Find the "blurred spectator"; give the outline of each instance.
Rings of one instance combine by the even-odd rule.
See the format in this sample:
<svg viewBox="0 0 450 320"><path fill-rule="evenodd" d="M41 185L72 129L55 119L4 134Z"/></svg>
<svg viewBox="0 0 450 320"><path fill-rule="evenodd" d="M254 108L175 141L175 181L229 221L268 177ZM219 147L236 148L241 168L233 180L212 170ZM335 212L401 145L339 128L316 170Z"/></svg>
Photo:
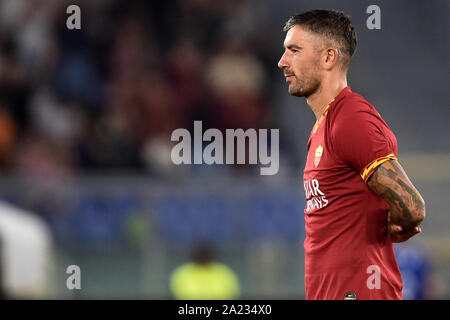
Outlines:
<svg viewBox="0 0 450 320"><path fill-rule="evenodd" d="M205 76L212 92L212 100L211 105L217 115L218 126L223 129L230 128L259 128L264 126L265 105L263 91L265 76L261 65L255 56L247 52L242 51L240 42L233 43L232 39L223 39L227 45L221 52L212 58L210 63L207 67Z"/></svg>
<svg viewBox="0 0 450 320"><path fill-rule="evenodd" d="M216 299L220 300L235 299L239 297L240 293L240 286L238 278L232 270L224 264L214 261L212 248L204 243L194 247L192 254L192 261L184 264L175 269L171 275L170 284L171 291L175 299L188 300L211 300Z"/></svg>

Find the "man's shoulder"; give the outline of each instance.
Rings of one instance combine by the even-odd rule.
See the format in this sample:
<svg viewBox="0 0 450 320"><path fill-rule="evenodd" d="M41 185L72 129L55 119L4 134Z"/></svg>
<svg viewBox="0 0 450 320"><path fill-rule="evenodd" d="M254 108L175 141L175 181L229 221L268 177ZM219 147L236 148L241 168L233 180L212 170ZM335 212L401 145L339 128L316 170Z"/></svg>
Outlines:
<svg viewBox="0 0 450 320"><path fill-rule="evenodd" d="M337 102L334 109L336 115L340 115L351 114L358 111L364 111L368 112L375 111L374 106L367 101L363 96L355 92L351 91L345 95L342 99Z"/></svg>
<svg viewBox="0 0 450 320"><path fill-rule="evenodd" d="M361 122L373 121L377 122L381 120L383 121L380 115L374 106L370 103L361 95L355 92L348 92L343 98L336 102L336 105L332 109L330 113L330 117L331 127L335 128L341 126L354 125Z"/></svg>
<svg viewBox="0 0 450 320"><path fill-rule="evenodd" d="M329 133L328 136L331 140L339 136L345 136L355 138L365 132L371 132L376 131L381 133L387 125L373 105L366 100L362 95L354 92L350 92L337 102L333 109L330 113L330 117L328 121L327 129Z"/></svg>

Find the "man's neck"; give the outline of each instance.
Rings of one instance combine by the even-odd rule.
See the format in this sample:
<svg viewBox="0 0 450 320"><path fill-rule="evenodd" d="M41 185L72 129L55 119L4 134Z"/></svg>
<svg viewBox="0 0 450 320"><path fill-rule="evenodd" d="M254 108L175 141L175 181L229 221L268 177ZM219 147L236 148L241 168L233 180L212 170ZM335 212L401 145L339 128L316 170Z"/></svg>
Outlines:
<svg viewBox="0 0 450 320"><path fill-rule="evenodd" d="M323 81L317 92L307 98L307 103L311 108L315 115L317 120L318 120L323 113L325 109L330 102L332 100L347 86L347 82L346 78L342 78L342 79L330 81Z"/></svg>

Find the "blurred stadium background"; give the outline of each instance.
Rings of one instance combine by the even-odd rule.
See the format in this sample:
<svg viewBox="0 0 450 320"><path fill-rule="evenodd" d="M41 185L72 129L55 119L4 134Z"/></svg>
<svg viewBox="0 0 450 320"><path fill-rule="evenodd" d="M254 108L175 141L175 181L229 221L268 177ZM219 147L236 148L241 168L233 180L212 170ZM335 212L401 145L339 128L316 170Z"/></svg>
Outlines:
<svg viewBox="0 0 450 320"><path fill-rule="evenodd" d="M358 34L358 46L349 71L349 85L375 106L397 136L401 162L426 200L427 215L422 234L396 248L408 292L406 298L450 299L450 214L449 75L450 29L448 1L376 1L381 10L381 30L368 30L366 9L372 1L301 1L237 0L220 2L204 0L152 1L112 1L0 0L0 198L0 226L3 290L9 297L80 299L113 298L172 298L169 283L172 270L188 260L193 245L201 241L214 245L217 259L233 269L240 281L242 298L303 299L303 218L304 194L301 182L308 136L315 119L304 100L289 96L277 64L282 53L283 23L293 13L318 8L337 8L350 15ZM280 128L280 172L274 176L259 176L259 166L175 166L170 162L171 132L176 128L193 128L193 120L202 120L205 128ZM66 7L75 3L81 7L81 30L68 30ZM81 290L68 290L66 268L73 264L81 267Z"/></svg>

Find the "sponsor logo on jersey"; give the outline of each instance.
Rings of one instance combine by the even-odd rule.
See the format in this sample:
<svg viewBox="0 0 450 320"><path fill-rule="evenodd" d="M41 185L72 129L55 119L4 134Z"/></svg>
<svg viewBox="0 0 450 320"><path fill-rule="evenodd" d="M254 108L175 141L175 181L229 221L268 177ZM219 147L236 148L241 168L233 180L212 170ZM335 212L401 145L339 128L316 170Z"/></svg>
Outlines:
<svg viewBox="0 0 450 320"><path fill-rule="evenodd" d="M305 209L305 213L315 209L320 209L328 205L328 200L324 192L320 190L320 187L318 179L313 179L309 180L304 180L304 185L305 193L307 201Z"/></svg>

